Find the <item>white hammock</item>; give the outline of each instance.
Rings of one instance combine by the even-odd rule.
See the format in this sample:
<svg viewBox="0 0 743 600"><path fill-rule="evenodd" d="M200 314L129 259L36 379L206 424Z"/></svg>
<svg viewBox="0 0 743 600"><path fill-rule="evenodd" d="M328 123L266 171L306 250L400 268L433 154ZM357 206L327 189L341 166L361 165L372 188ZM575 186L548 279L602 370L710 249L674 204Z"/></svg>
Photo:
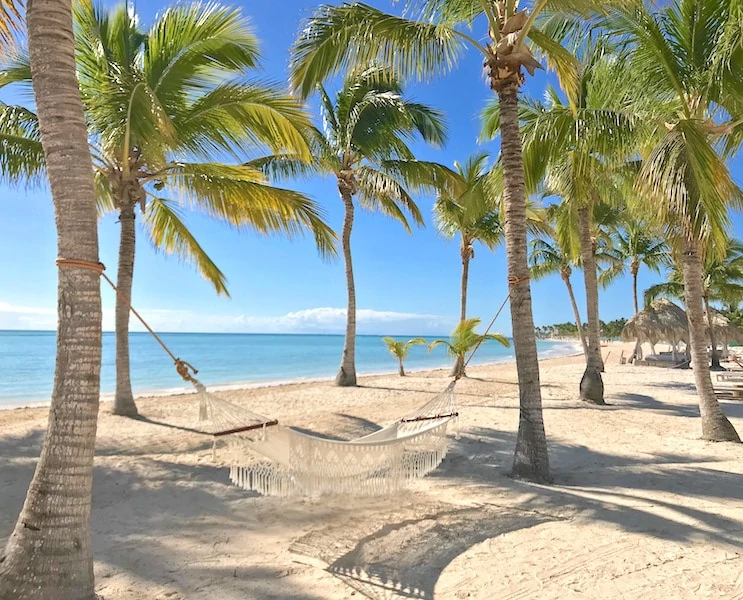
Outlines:
<svg viewBox="0 0 743 600"><path fill-rule="evenodd" d="M446 428L457 416L454 405L454 381L445 390L418 410L390 425L363 437L350 441L338 441L303 433L217 397L198 384L197 389L200 396L200 430L213 435L216 440L226 440L225 462L230 465L230 480L238 486L266 495L285 496L298 495L313 496L331 493L380 494L393 492L405 486L408 481L425 475L436 468L444 458L447 448Z"/></svg>

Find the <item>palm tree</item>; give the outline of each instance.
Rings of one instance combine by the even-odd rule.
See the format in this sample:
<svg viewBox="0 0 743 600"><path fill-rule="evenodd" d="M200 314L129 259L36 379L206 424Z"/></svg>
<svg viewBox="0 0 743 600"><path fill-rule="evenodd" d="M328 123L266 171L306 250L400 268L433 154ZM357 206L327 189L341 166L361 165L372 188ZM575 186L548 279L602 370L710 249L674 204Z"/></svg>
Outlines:
<svg viewBox="0 0 743 600"><path fill-rule="evenodd" d="M558 272L566 286L574 314L575 322L581 341L586 359L588 355L588 346L577 303L574 294L571 281L572 267L576 264L570 254L561 247L557 236L553 234L549 236L537 237L531 240L531 251L529 257L529 261L531 265L531 275L533 279L538 280Z"/></svg>
<svg viewBox="0 0 743 600"><path fill-rule="evenodd" d="M399 362L399 375L404 376L406 375L404 370L403 361L407 356L411 347L415 345L425 345L427 341L421 338L416 338L409 340L406 342L396 340L391 337L383 337L382 341L393 356L397 358Z"/></svg>
<svg viewBox="0 0 743 600"><path fill-rule="evenodd" d="M489 156L485 153L475 153L463 165L458 162L454 163L456 172L452 178L454 183L439 191L434 207L434 214L438 229L442 236L448 239L460 235L460 253L462 264L460 307L460 321L466 320L468 282L470 262L475 257L474 244L477 240L492 250L503 241L504 231L501 215L494 200L488 192L487 179L490 173L487 163ZM454 366L454 373L460 372L463 366L459 359Z"/></svg>
<svg viewBox="0 0 743 600"><path fill-rule="evenodd" d="M226 279L185 225L181 212L187 206L234 226L251 228L261 233L280 232L291 236L307 228L313 232L321 253L331 252L334 237L316 204L301 194L268 186L264 175L255 167L214 162L225 156L239 158L247 151L267 146L274 151L291 151L309 160L309 153L303 131L310 124L299 104L280 89L247 81L247 74L257 66L258 46L247 19L237 10L199 3L179 4L162 12L146 33L138 28L136 16L129 15L123 5L109 12L93 6L90 0L76 3L75 14L78 74L92 142L98 202L103 211L117 211L121 228L117 276L116 335L117 382L113 413L131 416L138 414L131 390L129 359L129 306L132 291L137 211L145 232L155 247L194 263L202 276L212 283L218 293L227 294ZM27 58L20 54L4 66L2 83L28 84Z"/></svg>
<svg viewBox="0 0 743 600"><path fill-rule="evenodd" d="M453 374L457 378L465 375L464 370L466 355L486 340L494 340L506 347L510 346L509 340L500 334L486 334L482 335L478 334L474 331L481 321L479 318L469 318L459 322L452 332L449 340L440 339L432 341L428 346L428 352L441 345L445 346L448 356L455 359L456 364L462 364L463 368L459 371Z"/></svg>
<svg viewBox="0 0 743 600"><path fill-rule="evenodd" d="M738 0L677 0L652 12L642 3L633 4L630 10L613 10L610 27L631 47L632 59L627 66L635 76L631 78L638 86L637 102L647 111L648 122L657 125L637 180L636 189L649 217L667 229L667 236L682 257L685 302L689 321L691 353L702 421L703 438L716 441L740 441L738 434L722 411L714 394L708 364L704 317L704 252L723 255L729 223L728 207L743 205L743 192L735 185L725 161L737 150L743 137L743 107L740 78L743 67L743 47L740 43L740 6Z"/></svg>
<svg viewBox="0 0 743 600"><path fill-rule="evenodd" d="M314 130L311 140L314 162L306 167L289 156L270 157L253 163L275 177L296 175L313 171L334 176L345 211L341 236L347 288L347 318L342 361L334 383L339 386L355 386L356 296L352 262L351 237L355 210L354 197L358 198L361 207L371 211L379 211L399 221L410 232L407 213L417 225L423 225L423 219L419 209L409 193L415 189L432 186L439 178L447 176L448 169L435 164L415 161L407 141L417 135L427 142L438 146L445 141L445 129L440 112L403 96L403 84L387 69L374 66L365 66L349 73L333 100L319 81L316 86L320 100L325 133Z"/></svg>
<svg viewBox="0 0 743 600"><path fill-rule="evenodd" d="M732 323L739 328L743 328L743 310L740 305L740 299L732 302L728 301L725 304L721 313Z"/></svg>
<svg viewBox="0 0 743 600"><path fill-rule="evenodd" d="M540 0L532 3L532 11L519 9L516 2L500 0L408 0L407 4L416 19L394 16L361 3L345 3L339 6L321 6L307 23L293 47L290 79L301 97L309 96L316 85L347 66L376 62L390 66L402 76L428 78L450 70L467 46L476 49L484 60L489 76L489 84L500 100L501 155L505 182L505 231L514 343L520 389L520 421L512 474L517 477L543 482L550 481L548 454L541 407L541 396L527 257L526 199L518 114L518 95L524 79L522 67L531 74L541 66L531 53L530 44L537 45L568 89L576 86L576 66L574 58L549 33L562 26L535 28L535 19L542 14L599 8L605 4L596 0ZM465 32L480 17L484 17L490 41L483 45Z"/></svg>
<svg viewBox="0 0 743 600"><path fill-rule="evenodd" d="M722 259L712 253L708 254L705 259L702 285L702 297L707 323L707 329L711 344L711 366L713 370L725 370L721 367L713 325L714 313L711 306L711 302L735 304L743 300L743 243L736 240L731 240L726 244L725 255ZM666 282L651 286L645 292L644 297L645 305L661 296L676 298L685 302L685 295L683 273L683 268L675 261L671 263Z"/></svg>
<svg viewBox="0 0 743 600"><path fill-rule="evenodd" d="M651 271L659 274L662 267L667 266L670 261L669 248L665 241L649 224L642 220L630 217L625 219L621 227L614 227L612 233L611 252L613 256L613 264L599 274L599 282L604 288L621 276L625 275L628 267L632 278L633 304L635 316L639 311L637 284L638 274L641 266L645 265ZM641 358L641 345L638 340L631 359Z"/></svg>
<svg viewBox="0 0 743 600"><path fill-rule="evenodd" d="M552 88L548 88L546 103L530 100L522 103L521 114L524 143L524 160L526 172L535 179L544 177L545 194L561 196L563 208L558 218L557 226L558 234L564 229L571 233L577 223L580 259L585 283L588 329L588 347L587 366L580 385L581 398L597 404L604 404L602 379L603 361L601 355L597 263L598 237L594 235L593 214L596 206L614 201L619 194L621 181L614 166L630 159L636 150L636 117L625 109L632 95L616 84L623 62L602 43L595 43L584 49L578 73L580 84L576 90L565 89L566 101ZM561 227L561 219L568 227Z"/></svg>
<svg viewBox="0 0 743 600"><path fill-rule="evenodd" d="M99 275L93 270L68 265L61 266L58 284L58 319L56 365L48 424L39 460L20 515L0 559L0 598L18 600L91 600L95 599L90 531L91 490L99 396L101 353L101 301ZM75 69L71 9L70 0L29 1L26 15L30 53L30 69L54 206L60 258L98 264L98 247L94 181L83 110ZM4 1L1 12L11 5Z"/></svg>

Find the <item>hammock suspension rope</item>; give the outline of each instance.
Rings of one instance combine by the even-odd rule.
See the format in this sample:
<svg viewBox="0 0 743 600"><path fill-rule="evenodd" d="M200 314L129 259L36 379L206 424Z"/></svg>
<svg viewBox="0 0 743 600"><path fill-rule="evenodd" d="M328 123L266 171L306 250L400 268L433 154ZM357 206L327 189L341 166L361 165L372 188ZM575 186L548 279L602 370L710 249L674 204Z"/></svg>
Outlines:
<svg viewBox="0 0 743 600"><path fill-rule="evenodd" d="M404 487L409 480L422 477L437 467L445 456L447 447L446 430L449 422L458 420L459 413L455 410L454 388L510 298L509 292L482 336L465 361L462 369L453 379L446 389L420 408L375 432L351 441L338 441L299 431L279 424L278 420L263 416L211 394L194 376L199 372L191 364L177 357L134 308L105 273L104 264L74 259L57 258L56 266L87 269L103 277L123 302L172 360L179 375L194 386L200 398L199 419L204 425L199 432L212 436L214 459L218 439L226 439L231 481L238 486L268 495L315 495L327 493L357 493L372 494L389 493ZM508 277L510 289L527 281L528 277ZM207 421L213 426L207 430Z"/></svg>

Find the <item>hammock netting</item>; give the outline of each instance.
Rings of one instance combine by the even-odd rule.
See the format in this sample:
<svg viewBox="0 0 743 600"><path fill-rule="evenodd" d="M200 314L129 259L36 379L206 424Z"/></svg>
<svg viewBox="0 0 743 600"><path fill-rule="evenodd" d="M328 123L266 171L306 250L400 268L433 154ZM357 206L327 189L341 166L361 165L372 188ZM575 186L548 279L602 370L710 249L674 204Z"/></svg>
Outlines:
<svg viewBox="0 0 743 600"><path fill-rule="evenodd" d="M445 390L423 406L387 427L351 441L340 441L300 432L214 395L199 384L197 388L200 398L200 430L214 436L215 448L219 444L221 461L230 466L230 478L237 486L266 495L283 496L314 496L326 494L387 494L403 488L410 480L422 477L436 468L444 459L447 448L446 432L449 423L457 417L454 402L454 381Z"/></svg>

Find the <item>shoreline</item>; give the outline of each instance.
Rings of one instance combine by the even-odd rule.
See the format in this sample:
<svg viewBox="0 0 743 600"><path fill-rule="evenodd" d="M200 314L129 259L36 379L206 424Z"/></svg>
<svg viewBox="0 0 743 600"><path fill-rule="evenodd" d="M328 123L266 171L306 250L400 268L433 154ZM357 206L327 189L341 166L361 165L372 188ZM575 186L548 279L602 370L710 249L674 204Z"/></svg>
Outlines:
<svg viewBox="0 0 743 600"><path fill-rule="evenodd" d="M242 381L219 383L205 386L210 392L237 392L306 384L325 383L334 379L333 375L305 377L259 381ZM139 391L134 393L134 400L161 398L170 398L179 396L195 394L195 390L191 387L184 386ZM555 340L555 342L566 346L565 351L538 358L540 365L544 362L556 359L574 357L583 353L580 341L574 342ZM51 400L23 400L5 404L0 401L0 411L9 411L26 409L49 408ZM499 359L482 362L471 362L470 367L487 367L499 365L515 364L515 356L505 356ZM419 368L406 369L406 373L411 375L415 374L430 373L450 368L451 363ZM359 378L372 377L379 377L397 375L397 369L375 371L364 371L357 374ZM114 392L107 392L101 394L99 399L100 403L113 402Z"/></svg>

